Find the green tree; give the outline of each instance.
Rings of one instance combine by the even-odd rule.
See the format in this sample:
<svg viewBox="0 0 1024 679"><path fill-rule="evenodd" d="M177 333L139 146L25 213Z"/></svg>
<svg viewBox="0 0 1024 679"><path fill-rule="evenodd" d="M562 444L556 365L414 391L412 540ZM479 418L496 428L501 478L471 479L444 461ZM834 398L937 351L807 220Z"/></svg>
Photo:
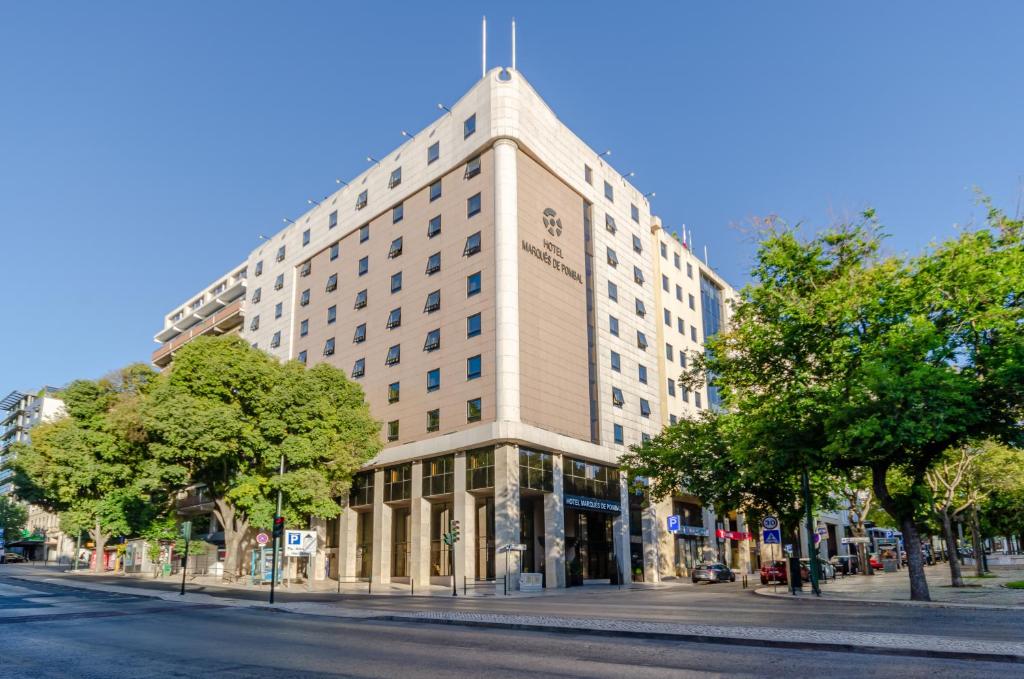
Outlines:
<svg viewBox="0 0 1024 679"><path fill-rule="evenodd" d="M17 540L21 532L25 527L28 515L26 507L21 503L8 496L0 496L0 529L3 529L3 539L7 542L11 542Z"/></svg>
<svg viewBox="0 0 1024 679"><path fill-rule="evenodd" d="M281 363L236 337L201 337L178 351L172 366L157 379L145 406L151 453L165 464L184 469L187 483L205 485L215 497L214 513L224 530L227 555L225 578L239 575L242 565L240 555L244 542L252 537L252 529L271 527L277 489L282 489L285 500L283 513L291 525L310 516L332 518L340 512L337 498L348 491L353 473L380 450L379 424L371 418L360 387L337 369L323 363L309 369L297 362ZM282 477L278 472L282 457L287 471Z"/></svg>
<svg viewBox="0 0 1024 679"><path fill-rule="evenodd" d="M100 380L76 380L62 393L67 415L55 421L42 424L33 429L31 444L19 446L15 464L17 493L20 498L59 514L62 530L73 536L87 531L95 544L97 557L94 569L101 573L103 568L102 552L111 537L131 534L167 506L164 486L175 475L149 456L138 407L155 374L147 366L133 365Z"/></svg>

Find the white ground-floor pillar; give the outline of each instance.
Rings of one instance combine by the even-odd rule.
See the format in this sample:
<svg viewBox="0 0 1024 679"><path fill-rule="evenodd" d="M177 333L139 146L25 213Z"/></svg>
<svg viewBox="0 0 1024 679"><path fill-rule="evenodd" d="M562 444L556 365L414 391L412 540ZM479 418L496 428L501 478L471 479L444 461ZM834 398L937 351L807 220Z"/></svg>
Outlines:
<svg viewBox="0 0 1024 679"><path fill-rule="evenodd" d="M311 517L310 522L310 529L315 531L317 539L317 549L311 565L312 571L312 580L317 581L323 581L326 577L326 570L328 549L327 546L327 523L326 519L315 517Z"/></svg>
<svg viewBox="0 0 1024 679"><path fill-rule="evenodd" d="M460 525L460 540L454 545L455 558L455 583L461 593L465 580L484 576L476 572L476 498L467 489L467 476L466 453L460 452L455 454L454 469L454 495L451 515ZM449 527L443 526L441 532L447 532Z"/></svg>
<svg viewBox="0 0 1024 679"><path fill-rule="evenodd" d="M667 529L667 517L673 515L673 500L670 495L659 501L648 500L648 506L642 512L645 581L657 583L663 578L676 576L674 537Z"/></svg>
<svg viewBox="0 0 1024 679"><path fill-rule="evenodd" d="M508 545L519 544L521 539L519 466L519 450L515 444L502 444L496 446L494 455L495 505L495 572L499 583L503 577L510 593L518 590L518 577L521 567L521 552L512 552L506 556L501 550ZM499 584L496 588L500 595L501 589Z"/></svg>
<svg viewBox="0 0 1024 679"><path fill-rule="evenodd" d="M613 520L613 531L615 542L615 548L619 572L622 576L622 584L628 584L633 581L631 565L631 550L629 516L629 485L626 473L619 471L619 478L620 493L619 495L620 511Z"/></svg>
<svg viewBox="0 0 1024 679"><path fill-rule="evenodd" d="M712 507L704 507L702 511L704 527L709 534L705 541L701 557L704 562L714 561L718 561L718 543L716 535L717 526L716 515Z"/></svg>
<svg viewBox="0 0 1024 679"><path fill-rule="evenodd" d="M372 579L374 583L386 584L391 582L392 512L391 507L383 502L384 478L384 469L378 469L374 472L373 535Z"/></svg>
<svg viewBox="0 0 1024 679"><path fill-rule="evenodd" d="M357 537L357 527L358 515L356 511L349 507L347 502L343 502L339 515L338 528L338 543L339 547L338 574L341 580L354 578L356 565Z"/></svg>
<svg viewBox="0 0 1024 679"><path fill-rule="evenodd" d="M431 534L431 509L430 504L422 495L423 462L415 461L412 465L412 481L410 514L411 518L411 534L410 575L415 585L419 585L425 588L430 584Z"/></svg>
<svg viewBox="0 0 1024 679"><path fill-rule="evenodd" d="M562 454L552 454L553 474L553 491L544 495L545 588L562 588L566 586L566 570L563 465Z"/></svg>
<svg viewBox="0 0 1024 679"><path fill-rule="evenodd" d="M748 540L739 540L739 568L742 574L748 574L752 572L750 568L750 548L751 542ZM745 516L741 513L737 513L737 531L742 533L746 531L746 525Z"/></svg>

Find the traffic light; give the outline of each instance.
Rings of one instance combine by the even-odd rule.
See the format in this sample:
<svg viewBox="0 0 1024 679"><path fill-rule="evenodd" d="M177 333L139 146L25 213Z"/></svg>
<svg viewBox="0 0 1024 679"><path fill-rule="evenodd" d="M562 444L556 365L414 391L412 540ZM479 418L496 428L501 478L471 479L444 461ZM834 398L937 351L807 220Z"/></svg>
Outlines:
<svg viewBox="0 0 1024 679"><path fill-rule="evenodd" d="M452 537L452 543L459 541L460 537L460 524L458 520L454 520L450 522L450 530Z"/></svg>
<svg viewBox="0 0 1024 679"><path fill-rule="evenodd" d="M273 526L273 531L272 533L274 538L279 538L283 536L284 528L284 517L274 517Z"/></svg>

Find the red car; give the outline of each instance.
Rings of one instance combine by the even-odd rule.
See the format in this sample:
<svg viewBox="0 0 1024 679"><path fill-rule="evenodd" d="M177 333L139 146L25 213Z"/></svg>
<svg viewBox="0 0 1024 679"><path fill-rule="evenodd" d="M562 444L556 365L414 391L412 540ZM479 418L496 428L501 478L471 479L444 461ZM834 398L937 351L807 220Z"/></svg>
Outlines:
<svg viewBox="0 0 1024 679"><path fill-rule="evenodd" d="M760 574L761 584L766 585L772 582L776 582L783 584L787 584L787 565L785 561L778 560L765 562L761 565Z"/></svg>

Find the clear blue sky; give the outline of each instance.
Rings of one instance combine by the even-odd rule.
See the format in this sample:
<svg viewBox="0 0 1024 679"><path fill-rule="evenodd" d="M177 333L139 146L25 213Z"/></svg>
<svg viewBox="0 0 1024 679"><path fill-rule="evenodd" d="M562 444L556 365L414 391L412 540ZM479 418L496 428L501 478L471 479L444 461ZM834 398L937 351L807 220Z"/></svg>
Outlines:
<svg viewBox="0 0 1024 679"><path fill-rule="evenodd" d="M1021 50L1024 2L901 2L829 3L546 3L367 3L357 10L329 2L6 3L0 11L0 264L4 291L0 327L0 391L98 376L130 361L147 360L164 313L245 257L261 232L268 233L334 188L334 177L350 177L365 169L365 155L384 153L401 143L400 129L418 130L436 117L435 103L456 100L479 76L479 19L489 15L489 64L509 64L509 17L519 19L518 67L565 122L596 150L611 148L616 169L636 172L636 185L657 192L654 209L669 227L687 223L718 269L735 283L745 282L751 248L739 227L752 216L774 214L820 226L873 205L889 229L894 252L916 251L982 215L969 189L976 184L1013 213L1024 168L1024 94Z"/></svg>

